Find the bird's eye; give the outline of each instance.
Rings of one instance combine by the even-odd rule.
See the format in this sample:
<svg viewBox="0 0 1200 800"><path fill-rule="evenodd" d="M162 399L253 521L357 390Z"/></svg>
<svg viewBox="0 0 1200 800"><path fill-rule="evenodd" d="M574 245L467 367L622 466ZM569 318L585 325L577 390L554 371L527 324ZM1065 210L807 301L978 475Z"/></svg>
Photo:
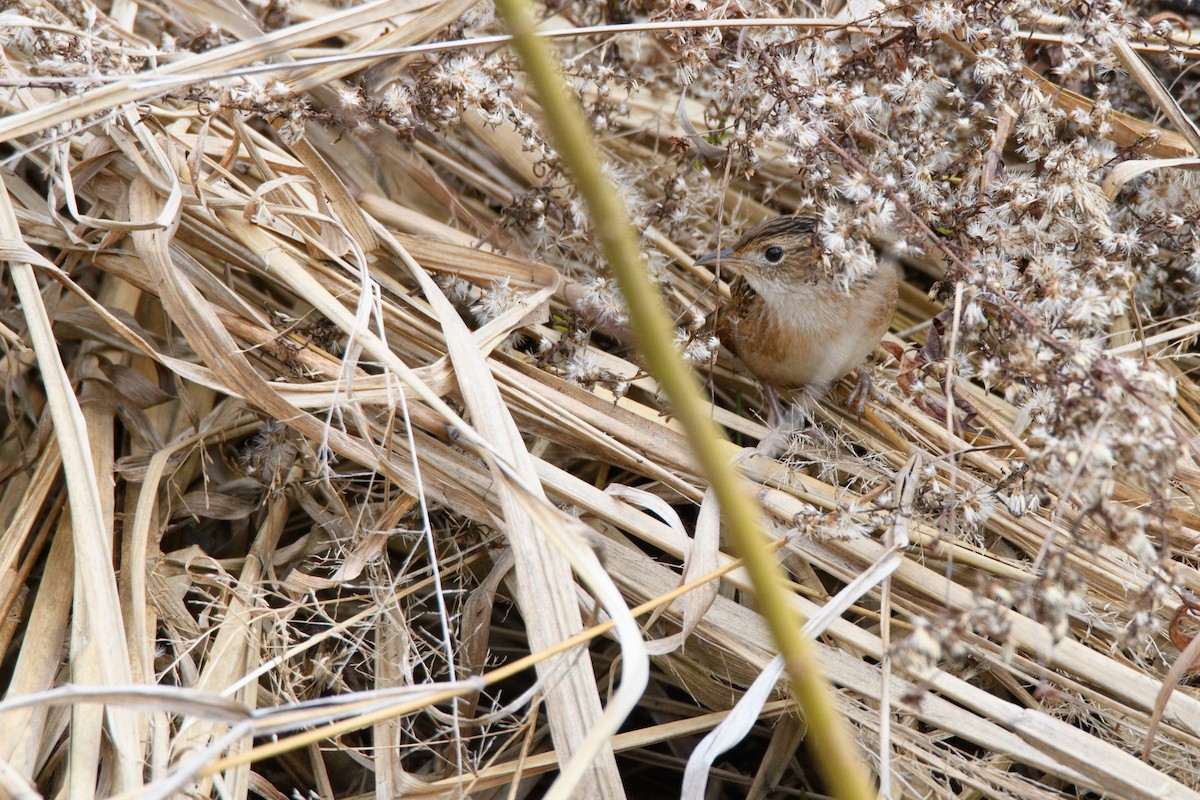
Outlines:
<svg viewBox="0 0 1200 800"><path fill-rule="evenodd" d="M767 261L773 264L779 262L782 258L784 254L783 248L779 246L771 246L765 250L764 255Z"/></svg>

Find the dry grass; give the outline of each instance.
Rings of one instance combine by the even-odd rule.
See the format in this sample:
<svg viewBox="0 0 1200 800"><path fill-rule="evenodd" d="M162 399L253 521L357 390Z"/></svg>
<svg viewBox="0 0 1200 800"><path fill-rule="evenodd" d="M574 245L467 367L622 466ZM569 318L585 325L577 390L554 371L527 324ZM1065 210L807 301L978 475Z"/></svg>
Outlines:
<svg viewBox="0 0 1200 800"><path fill-rule="evenodd" d="M558 789L599 796L674 796L687 758L775 654L687 444L637 357L579 205L537 126L538 110L502 44L413 46L501 32L470 0L380 0L349 8L192 0L174 5L23 0L4 11L0 255L5 261L0 324L5 401L0 421L0 681L0 792L18 796L541 796L570 755L598 741L599 755ZM817 620L819 654L868 761L893 797L1197 797L1200 702L1181 658L1200 542L1196 333L1200 332L1196 188L1195 33L1156 38L1129 25L1113 40L1079 31L1084 3L1016 18L1027 46L1000 66L1046 101L1033 108L985 84L988 43L928 27L919 3L848 26L849 10L779 6L802 20L713 28L687 3L644 8L673 29L588 29L600 7L559 3L553 27L622 191L643 227L648 262L682 326L712 309L729 288L692 260L744 224L814 201L856 208L883 267L903 269L900 309L872 371L889 398L857 418L833 398L787 440L782 460L748 448L768 435L758 389L723 355L702 366L739 470L757 490L802 616ZM815 45L881 57L862 87L880 97L920 60L949 85L895 130L810 130L730 104L738 76L785 75L788 54ZM1066 312L1048 310L1054 277L1028 256L1008 286L986 269L980 208L1017 202L1006 181L1030 173L1030 190L1050 193L1053 152L1028 139L1037 114L1056 115L1055 146L1078 139L1103 156L1076 186L1071 214L1100 216L1139 242L1094 255L1095 226L1037 244L1079 282L1063 277ZM721 796L788 797L822 790L803 748L804 725L777 691L742 744L712 770ZM919 176L884 162L885 141L957 148L923 196ZM1097 52L1126 70L1109 77L1098 113L1087 73ZM838 615L820 613L856 577L887 566ZM813 98L783 88L775 112L802 121ZM649 688L630 699L618 685L650 653ZM875 200L893 202L893 224L869 226ZM970 6L969 23L984 27L988 6ZM286 64L349 52L359 60ZM811 132L816 161L794 157ZM1096 289L1108 311L1083 314ZM1027 201L1056 217L1049 193ZM274 70L230 76L273 58ZM845 180L866 171L864 196Z"/></svg>

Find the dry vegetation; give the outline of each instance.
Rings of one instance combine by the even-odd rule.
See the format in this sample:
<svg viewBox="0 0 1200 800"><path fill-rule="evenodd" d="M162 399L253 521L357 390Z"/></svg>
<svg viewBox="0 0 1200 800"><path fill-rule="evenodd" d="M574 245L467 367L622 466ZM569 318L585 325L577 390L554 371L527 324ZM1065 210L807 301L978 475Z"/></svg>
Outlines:
<svg viewBox="0 0 1200 800"><path fill-rule="evenodd" d="M770 662L774 650L685 439L632 347L624 307L598 252L594 231L488 4L467 0L374 0L344 9L318 1L7 0L3 5L0 340L4 387L0 447L0 796L540 797L590 733L604 744L574 796L674 797L689 755ZM1196 16L1114 2L878 2L558 0L540 8L644 244L645 262L677 316L679 348L705 378L740 471L753 486L860 752L893 797L1200 797L1200 698L1191 683L1200 493L1200 200ZM693 259L768 215L809 207L819 214L832 269L903 271L899 312L871 370L886 397L857 418L833 397L795 430L767 431L761 392L696 330L729 287ZM709 797L800 797L824 790L803 743L805 728L781 686L749 715L758 721L710 773ZM650 680L616 736L605 733L625 681L650 654ZM820 610L864 572L836 614Z"/></svg>

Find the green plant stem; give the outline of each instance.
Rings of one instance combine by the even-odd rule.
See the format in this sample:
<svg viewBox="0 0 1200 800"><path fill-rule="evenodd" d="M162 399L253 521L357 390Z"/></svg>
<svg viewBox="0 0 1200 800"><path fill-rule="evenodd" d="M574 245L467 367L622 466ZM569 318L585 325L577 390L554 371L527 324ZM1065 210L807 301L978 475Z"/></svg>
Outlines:
<svg viewBox="0 0 1200 800"><path fill-rule="evenodd" d="M536 23L526 0L496 0L496 6L513 36L513 44L538 95L553 142L583 196L607 262L625 298L635 339L650 371L665 392L718 499L725 522L752 581L762 614L780 651L797 700L807 721L809 745L817 760L821 776L833 794L843 800L869 800L877 795L857 752L857 748L837 710L831 686L824 679L811 642L800 634L801 624L790 605L783 572L768 548L758 505L722 453L722 434L710 418L699 384L690 369L675 352L673 324L660 293L643 268L639 242L619 195L602 173L595 141L578 103L569 95L549 44L536 35Z"/></svg>

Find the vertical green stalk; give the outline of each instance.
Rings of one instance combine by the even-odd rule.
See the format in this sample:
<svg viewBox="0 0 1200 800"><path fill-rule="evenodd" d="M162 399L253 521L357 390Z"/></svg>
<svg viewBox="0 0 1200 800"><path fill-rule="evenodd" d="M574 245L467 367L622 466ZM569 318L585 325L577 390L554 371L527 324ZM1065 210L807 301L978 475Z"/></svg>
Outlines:
<svg viewBox="0 0 1200 800"><path fill-rule="evenodd" d="M626 301L636 341L650 371L665 392L719 501L721 513L754 585L760 611L772 632L808 727L808 743L817 760L821 776L835 796L847 800L871 800L877 795L857 754L856 746L836 709L832 688L824 679L811 642L800 635L801 623L789 605L783 571L770 553L756 503L722 453L720 429L711 420L697 379L675 352L673 324L660 293L643 268L638 237L615 190L602 174L592 133L577 102L569 94L549 45L536 34L536 23L526 0L496 0L496 5L514 38L513 44L538 95L552 140L585 201L604 255Z"/></svg>

